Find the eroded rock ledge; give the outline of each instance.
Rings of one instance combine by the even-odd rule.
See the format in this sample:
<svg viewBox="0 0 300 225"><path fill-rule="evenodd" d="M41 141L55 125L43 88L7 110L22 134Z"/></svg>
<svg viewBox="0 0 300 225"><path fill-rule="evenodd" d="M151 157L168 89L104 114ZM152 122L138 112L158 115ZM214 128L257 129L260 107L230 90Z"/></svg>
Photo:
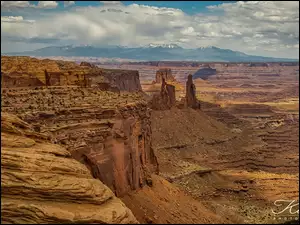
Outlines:
<svg viewBox="0 0 300 225"><path fill-rule="evenodd" d="M92 177L89 170L82 164L71 158L71 154L63 147L49 143L47 135L41 135L40 133L33 131L31 126L17 117L7 113L2 113L1 120L1 223L36 223L40 224L45 223L119 223L123 224L134 223L138 223L130 210L122 203L120 199L116 198L112 191L99 180Z"/></svg>
<svg viewBox="0 0 300 225"><path fill-rule="evenodd" d="M160 93L155 94L151 100L150 103L150 107L155 110L166 110L172 108L176 103L176 99L175 86L170 84L167 84L164 78L163 78L162 82L161 89Z"/></svg>
<svg viewBox="0 0 300 225"><path fill-rule="evenodd" d="M21 88L15 89L11 88L2 90L2 112L8 112L13 113L19 116L27 122L33 125L35 130L50 136L53 143L64 145L74 158L88 166L94 177L99 179L115 192L116 196L122 196L131 190L135 190L145 185L148 175L158 169L156 158L151 147L151 140L150 111L141 93L120 93L101 91L97 89L90 88L70 87L37 87L32 89L26 88Z"/></svg>
<svg viewBox="0 0 300 225"><path fill-rule="evenodd" d="M89 63L83 62L79 65L74 62L69 62L57 60L51 60L47 59L41 60L34 58L22 56L16 56L12 57L6 56L1 56L1 71L2 87L8 88L13 87L26 87L49 86L61 86L74 85L84 87L96 87L104 91L141 91L141 88L138 71L124 70L117 70L103 69Z"/></svg>
<svg viewBox="0 0 300 225"><path fill-rule="evenodd" d="M161 68L163 69L159 69L156 73L156 77L154 83L162 83L164 79L167 82L175 82L176 80L174 76L172 74L172 70L169 68Z"/></svg>

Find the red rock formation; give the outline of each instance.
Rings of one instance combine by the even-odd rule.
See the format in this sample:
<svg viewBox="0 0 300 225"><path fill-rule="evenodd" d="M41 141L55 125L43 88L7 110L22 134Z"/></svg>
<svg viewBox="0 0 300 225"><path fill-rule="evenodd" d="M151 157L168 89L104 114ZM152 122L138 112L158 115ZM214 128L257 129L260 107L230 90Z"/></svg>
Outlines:
<svg viewBox="0 0 300 225"><path fill-rule="evenodd" d="M165 69L161 69L156 72L156 78L155 83L162 83L163 79L165 79L165 81L170 82L174 82L175 80L174 75L173 77L171 69L163 68Z"/></svg>
<svg viewBox="0 0 300 225"><path fill-rule="evenodd" d="M104 91L127 91L129 92L142 91L138 71L116 70L102 69L83 61L80 66L73 62L48 60L40 60L28 57L11 57L1 56L1 72L10 75L13 73L17 74L20 79L15 82L8 78L3 80L2 87L13 87L40 86L41 84L34 84L35 80L39 81L42 85L51 86L58 86L77 85L83 87L89 87L93 86Z"/></svg>
<svg viewBox="0 0 300 225"><path fill-rule="evenodd" d="M194 84L193 83L192 75L190 74L186 83L186 103L187 107L190 107L196 109L200 109L200 103L197 99L196 94L196 88Z"/></svg>
<svg viewBox="0 0 300 225"><path fill-rule="evenodd" d="M66 87L50 87L46 88L41 88L31 89L25 88L16 90L11 88L2 91L2 111L7 112L12 112L22 117L26 122L30 122L37 130L50 135L53 143L57 143L65 146L74 158L88 166L94 177L99 179L109 187L119 196L125 195L128 191L137 189L146 184L149 173L157 171L157 162L153 151L151 147L151 141L150 110L143 98L142 93L123 93L105 92L94 88Z"/></svg>
<svg viewBox="0 0 300 225"><path fill-rule="evenodd" d="M129 224L138 222L129 209L113 194L111 190L100 181L96 179L92 178L90 171L82 164L72 158L70 153L66 149L61 146L49 143L46 136L34 131L31 126L14 115L2 112L1 117L1 224L43 224L52 223L56 224L67 223L77 224L83 222L87 224L91 223L106 224Z"/></svg>
<svg viewBox="0 0 300 225"><path fill-rule="evenodd" d="M155 94L150 102L150 107L155 110L165 110L169 109L175 105L176 103L175 90L175 86L171 85L166 83L164 77L162 80L161 90L159 94Z"/></svg>
<svg viewBox="0 0 300 225"><path fill-rule="evenodd" d="M1 88L16 87L30 87L45 86L45 84L35 77L30 77L22 76L21 74L17 73L13 73L9 74L9 75L5 73L1 73L1 80L2 80L1 84Z"/></svg>
<svg viewBox="0 0 300 225"><path fill-rule="evenodd" d="M142 90L139 77L139 73L138 71L128 70L122 70L112 69L114 70L108 69L104 69L102 75L109 80L109 82L114 84L115 86L119 88L120 91L130 91L128 92L142 91Z"/></svg>
<svg viewBox="0 0 300 225"><path fill-rule="evenodd" d="M90 63L86 62L81 62L80 65L81 66L92 68L96 68L96 66Z"/></svg>

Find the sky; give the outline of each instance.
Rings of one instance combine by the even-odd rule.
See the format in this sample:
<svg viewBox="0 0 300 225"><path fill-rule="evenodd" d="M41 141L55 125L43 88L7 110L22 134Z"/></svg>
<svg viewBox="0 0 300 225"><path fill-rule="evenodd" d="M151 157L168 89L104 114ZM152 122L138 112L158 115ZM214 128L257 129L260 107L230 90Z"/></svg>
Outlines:
<svg viewBox="0 0 300 225"><path fill-rule="evenodd" d="M1 52L18 52L32 50L49 46L82 45L102 46L111 45L137 47L152 44L176 44L184 48L195 48L211 46L238 51L253 55L299 59L299 1L9 1L1 1Z"/></svg>

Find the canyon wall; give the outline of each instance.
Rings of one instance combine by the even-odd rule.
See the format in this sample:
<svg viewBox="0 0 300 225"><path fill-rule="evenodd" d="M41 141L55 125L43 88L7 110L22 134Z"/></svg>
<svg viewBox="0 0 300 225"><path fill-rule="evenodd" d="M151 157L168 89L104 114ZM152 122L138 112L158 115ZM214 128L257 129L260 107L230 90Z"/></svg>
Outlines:
<svg viewBox="0 0 300 225"><path fill-rule="evenodd" d="M98 178L113 190L117 196L123 195L130 190L134 190L145 185L149 173L157 171L158 167L154 153L151 146L150 110L140 93L121 94L113 92L106 92L91 88L69 87L41 87L33 89L2 89L2 112L10 112L18 115L26 121L32 123L34 128L44 134L48 134L51 138L52 142L60 144L66 147L74 158L88 166L95 178Z"/></svg>
<svg viewBox="0 0 300 225"><path fill-rule="evenodd" d="M141 88L138 71L114 70L106 69L102 69L88 63L83 62L79 65L73 62L56 61L47 59L41 60L29 57L17 56L19 57L13 57L1 56L2 87L18 87L41 86L66 86L73 85L85 87L97 86L99 89L107 91L141 91Z"/></svg>
<svg viewBox="0 0 300 225"><path fill-rule="evenodd" d="M103 69L103 73L102 75L107 78L110 82L114 83L119 89L121 91L130 91L128 92L137 91L142 91L142 90L139 78L139 73L138 71L130 70L121 70L113 69L115 70L107 69Z"/></svg>
<svg viewBox="0 0 300 225"><path fill-rule="evenodd" d="M2 113L1 116L1 223L17 223L15 224L36 223L42 224L49 223L110 223L125 224L138 223L136 219L131 212L120 199L116 198L112 191L99 180L92 178L89 170L82 164L71 158L70 153L61 146L49 143L48 136L34 131L30 125L12 114Z"/></svg>
<svg viewBox="0 0 300 225"><path fill-rule="evenodd" d="M161 92L154 94L150 102L149 103L150 107L155 110L166 110L171 108L176 105L175 86L166 83L166 82L164 78L162 78Z"/></svg>
<svg viewBox="0 0 300 225"><path fill-rule="evenodd" d="M167 82L171 82L175 81L175 79L173 75L172 74L172 70L167 68L161 68L163 69L159 69L156 73L155 79L155 83L162 83L164 79Z"/></svg>
<svg viewBox="0 0 300 225"><path fill-rule="evenodd" d="M51 74L60 72L53 72L48 68L42 68L49 74L44 84L50 82L50 86L18 87L12 86L1 89L2 112L8 112L16 114L26 121L32 124L35 130L50 136L52 143L61 144L70 152L73 157L87 166L90 170L94 178L98 178L114 191L115 195L122 196L131 190L135 190L146 184L150 173L158 171L158 166L151 144L150 110L140 90L139 75L137 71L124 71L104 70L97 68L92 68L84 63L81 67L71 62L56 61L54 65L62 71L68 71L67 79L70 85L63 85L56 79L61 85L55 86L51 85ZM29 66L32 60L36 63L36 60L28 57L25 61ZM77 81L81 81L85 84L89 83L91 87L87 85L74 85ZM4 62L4 72L9 72L8 66ZM12 56L7 62L15 61L22 64Z"/></svg>

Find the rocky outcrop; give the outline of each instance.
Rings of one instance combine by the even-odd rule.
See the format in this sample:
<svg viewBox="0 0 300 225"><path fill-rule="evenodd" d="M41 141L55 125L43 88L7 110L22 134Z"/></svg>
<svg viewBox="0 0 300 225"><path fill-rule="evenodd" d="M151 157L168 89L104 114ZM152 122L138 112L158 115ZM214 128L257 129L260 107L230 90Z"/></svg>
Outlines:
<svg viewBox="0 0 300 225"><path fill-rule="evenodd" d="M27 57L11 57L1 56L1 73L7 76L3 79L2 86L7 88L11 87L48 86L63 86L76 85L82 87L92 87L92 86L104 91L126 91L131 92L142 91L138 71L117 70L103 69L89 63L83 61L79 66L74 62L70 62L50 60L47 59L43 60Z"/></svg>
<svg viewBox="0 0 300 225"><path fill-rule="evenodd" d="M175 86L171 85L166 83L164 77L162 81L161 89L160 93L154 94L152 99L150 102L150 107L155 110L165 110L169 109L174 106L175 106L176 102L175 91Z"/></svg>
<svg viewBox="0 0 300 225"><path fill-rule="evenodd" d="M196 95L196 88L194 84L193 83L193 76L190 74L186 83L186 106L195 109L200 109L200 103L197 98Z"/></svg>
<svg viewBox="0 0 300 225"><path fill-rule="evenodd" d="M164 69L160 69L156 72L156 76L155 83L162 83L163 79L167 82L172 82L176 81L173 75L172 76L172 72L171 69L163 68Z"/></svg>
<svg viewBox="0 0 300 225"><path fill-rule="evenodd" d="M45 86L45 84L35 77L23 76L21 74L17 73L5 74L7 73L1 73L1 84L2 88L17 87L24 87L22 86L32 87Z"/></svg>
<svg viewBox="0 0 300 225"><path fill-rule="evenodd" d="M71 154L61 146L52 144L47 141L47 136L36 132L32 130L31 126L17 117L6 113L2 113L1 120L1 223L18 223L16 224L35 223L41 224L48 223L119 223L123 224L138 223L136 219L131 212L120 199L116 198L112 191L99 180L95 179L91 176L90 171L82 164L71 158Z"/></svg>
<svg viewBox="0 0 300 225"><path fill-rule="evenodd" d="M1 72L11 77L13 76L18 82L14 85L11 84L11 82L3 82L1 87L9 87L48 86L80 85L84 85L85 76L93 72L91 68L87 67L82 67L72 62L66 62L50 60L49 59L39 60L35 58L27 57L13 57L1 56ZM33 83L28 84L27 80L38 80L38 85L33 82ZM101 75L100 71L97 71L99 76Z"/></svg>
<svg viewBox="0 0 300 225"><path fill-rule="evenodd" d="M79 161L87 165L94 177L99 179L110 188L114 191L116 195L121 196L132 190L136 190L145 184L149 173L157 171L157 163L151 144L150 110L143 98L142 93L124 93L106 92L91 88L69 87L52 87L30 89L26 88L17 90L13 89L2 90L2 112L11 112L17 114L27 122L31 124L42 133L50 135L52 143L58 143L66 147L73 157Z"/></svg>
<svg viewBox="0 0 300 225"><path fill-rule="evenodd" d="M209 67L211 66L207 66L205 67L200 69L193 74L193 79L195 79L200 78L204 80L209 79L207 78L213 75L216 75L217 74L217 70L213 68Z"/></svg>
<svg viewBox="0 0 300 225"><path fill-rule="evenodd" d="M142 91L142 90L139 77L139 73L138 71L130 70L107 69L103 69L103 76L106 78L117 87L121 91L126 91L131 92Z"/></svg>
<svg viewBox="0 0 300 225"><path fill-rule="evenodd" d="M81 66L92 68L96 68L96 65L86 62L81 62L80 65Z"/></svg>

